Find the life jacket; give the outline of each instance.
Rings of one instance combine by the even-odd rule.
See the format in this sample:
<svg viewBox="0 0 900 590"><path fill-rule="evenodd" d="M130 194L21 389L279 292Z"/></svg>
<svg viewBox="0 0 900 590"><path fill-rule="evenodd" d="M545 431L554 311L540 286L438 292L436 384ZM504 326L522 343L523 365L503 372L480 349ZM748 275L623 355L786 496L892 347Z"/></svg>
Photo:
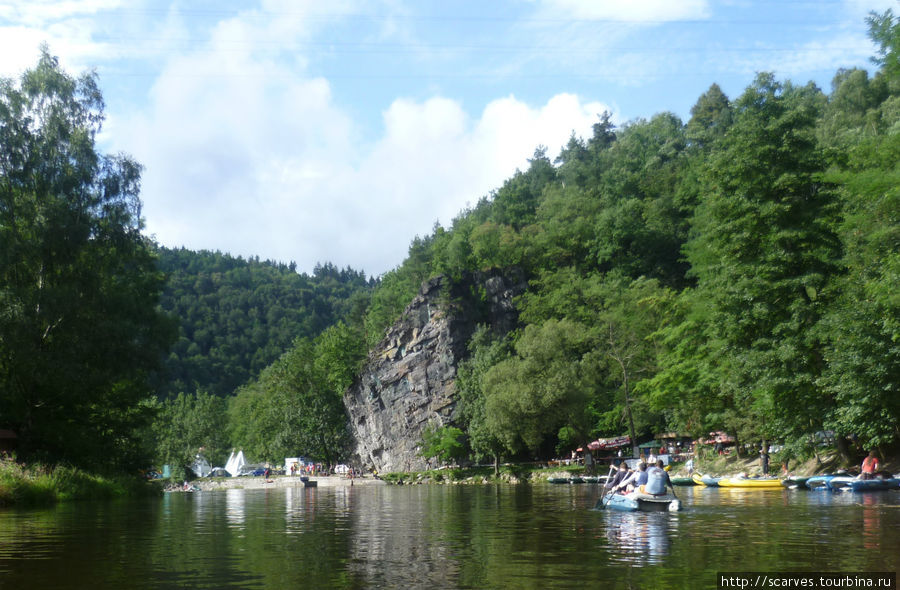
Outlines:
<svg viewBox="0 0 900 590"><path fill-rule="evenodd" d="M874 474L877 468L878 464L878 459L874 457L866 457L863 462L862 467L862 472L865 473Z"/></svg>
<svg viewBox="0 0 900 590"><path fill-rule="evenodd" d="M666 493L666 474L663 469L656 467L652 467L647 470L647 482L644 489L645 489L646 493L654 495L661 495Z"/></svg>

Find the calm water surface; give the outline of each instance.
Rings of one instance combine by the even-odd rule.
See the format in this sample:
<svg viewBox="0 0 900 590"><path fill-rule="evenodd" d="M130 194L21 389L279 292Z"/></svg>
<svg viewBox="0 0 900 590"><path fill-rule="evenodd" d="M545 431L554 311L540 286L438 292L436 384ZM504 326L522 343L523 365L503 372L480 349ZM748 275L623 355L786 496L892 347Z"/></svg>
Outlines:
<svg viewBox="0 0 900 590"><path fill-rule="evenodd" d="M760 571L798 571L897 572L900 568L900 491L860 494L780 490L677 488L686 508L682 512L650 514L592 510L601 492L595 484L576 485L464 486L359 486L352 488L292 488L168 494L161 498L105 503L73 503L41 511L0 511L0 589L109 588L569 588L716 588L716 572Z"/></svg>

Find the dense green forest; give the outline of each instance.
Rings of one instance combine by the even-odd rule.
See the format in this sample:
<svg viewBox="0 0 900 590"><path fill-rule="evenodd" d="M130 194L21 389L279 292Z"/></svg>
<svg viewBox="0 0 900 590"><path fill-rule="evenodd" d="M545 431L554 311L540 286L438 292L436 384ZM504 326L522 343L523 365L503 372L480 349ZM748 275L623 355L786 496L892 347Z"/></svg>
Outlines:
<svg viewBox="0 0 900 590"><path fill-rule="evenodd" d="M474 457L538 457L563 452L598 436L628 434L641 438L672 430L695 436L723 428L744 441L779 440L796 456L805 452L813 432L834 429L839 441L886 449L900 442L900 80L900 20L889 10L869 18L877 72L856 68L836 72L829 92L762 73L737 97L727 97L715 83L698 99L687 122L668 112L616 126L608 113L600 116L589 138L572 136L554 161L539 147L526 167L445 226L411 242L408 258L373 284L354 271L323 266L307 277L289 266L159 248L141 236L137 190L140 166L126 158L96 155L92 142L102 120L102 104L94 77L69 78L47 54L18 86L6 80L0 88L0 236L3 240L0 295L0 424L18 430L25 451L97 465L134 465L142 456L184 465L200 447L219 465L233 445L260 461L302 454L330 461L342 457L350 445L341 400L365 356L427 279L438 274L457 279L474 270L516 268L529 278L529 290L517 300L521 326L503 337L480 329L459 372L460 424L467 453ZM431 441L458 439L430 431Z"/></svg>
<svg viewBox="0 0 900 590"><path fill-rule="evenodd" d="M161 310L178 321L179 331L160 376L158 391L161 398L172 397L180 393L201 391L218 396L230 396L239 387L250 381L288 349L296 338L314 338L327 328L339 322L360 325L363 319L374 280L368 280L363 273L348 268L340 270L330 264L317 264L312 274L298 273L294 265L234 257L220 253L158 248L159 267L166 275L166 286L161 299Z"/></svg>

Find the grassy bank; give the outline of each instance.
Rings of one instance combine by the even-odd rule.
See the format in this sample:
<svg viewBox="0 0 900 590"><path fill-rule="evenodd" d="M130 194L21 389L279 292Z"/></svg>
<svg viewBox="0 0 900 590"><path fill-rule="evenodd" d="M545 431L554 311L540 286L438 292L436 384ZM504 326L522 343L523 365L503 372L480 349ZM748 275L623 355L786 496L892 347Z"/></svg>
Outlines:
<svg viewBox="0 0 900 590"><path fill-rule="evenodd" d="M88 473L73 467L65 466L24 465L10 458L1 458L0 463L0 506L46 506L65 501L107 499L128 496L146 495L158 491L139 478L130 476L104 477Z"/></svg>
<svg viewBox="0 0 900 590"><path fill-rule="evenodd" d="M585 474L585 469L579 465L559 467L543 467L531 465L506 464L500 467L499 474L495 474L493 466L479 466L459 468L448 468L417 472L397 472L382 474L381 478L391 484L424 484L428 483L447 484L470 484L543 482L552 477L581 475ZM605 469L597 472L601 474L606 474Z"/></svg>

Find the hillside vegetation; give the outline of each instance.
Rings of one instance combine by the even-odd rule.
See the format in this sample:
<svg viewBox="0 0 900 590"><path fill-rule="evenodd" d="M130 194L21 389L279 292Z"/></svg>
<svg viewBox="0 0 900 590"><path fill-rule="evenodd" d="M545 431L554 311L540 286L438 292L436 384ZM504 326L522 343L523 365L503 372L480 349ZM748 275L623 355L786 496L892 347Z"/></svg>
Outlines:
<svg viewBox="0 0 900 590"><path fill-rule="evenodd" d="M888 11L869 18L870 34L878 49L875 74L859 68L837 71L829 90L760 73L739 96L727 97L715 83L699 97L687 122L668 112L616 126L608 113L600 115L589 138L572 137L554 159L540 146L527 166L452 222L412 241L407 259L373 283L353 270L322 265L309 277L289 265L160 248L141 234L138 164L125 156L104 156L94 151L104 109L94 74L71 79L47 53L17 84L4 79L0 92L0 428L17 431L21 457L105 469L131 469L155 461L185 466L201 448L218 465L235 446L260 461L303 455L330 462L345 457L350 447L341 397L366 355L430 276L462 277L473 270L517 268L530 281L528 291L516 301L521 325L506 336L478 330L457 379L461 420L447 432L431 432L425 451L436 457L505 458L544 457L569 450L599 436L629 434L638 440L666 430L696 436L721 428L744 442L782 441L788 455L803 456L814 432L833 429L842 452L851 453L850 442L885 453L900 442L900 89L900 19Z"/></svg>
<svg viewBox="0 0 900 590"><path fill-rule="evenodd" d="M576 447L597 436L627 434L640 438L668 430L696 436L723 428L743 442L777 440L787 443L787 454L803 454L813 432L833 429L845 454L849 436L863 446L886 450L900 439L900 299L896 288L900 272L900 22L890 11L870 17L870 34L881 50L873 61L882 67L873 76L861 68L837 71L829 93L762 73L738 97L728 98L715 83L697 100L687 123L668 112L615 127L605 113L585 141L573 136L554 162L539 148L528 166L446 227L413 242L407 261L382 279L367 316L370 336L389 323L423 277L494 267L521 266L530 278L530 290L519 300L522 328L500 340L484 332L471 343L472 356L459 373L467 446L477 456L544 456Z"/></svg>
<svg viewBox="0 0 900 590"><path fill-rule="evenodd" d="M318 264L311 275L297 272L295 265L241 258L219 253L158 248L159 266L166 276L166 286L161 299L161 309L178 322L178 336L166 360L158 391L161 397L172 397L180 393L206 392L218 396L228 396L253 378L285 352L297 338L313 338L339 321L360 324L374 283L362 273L348 268L341 270L329 264Z"/></svg>

